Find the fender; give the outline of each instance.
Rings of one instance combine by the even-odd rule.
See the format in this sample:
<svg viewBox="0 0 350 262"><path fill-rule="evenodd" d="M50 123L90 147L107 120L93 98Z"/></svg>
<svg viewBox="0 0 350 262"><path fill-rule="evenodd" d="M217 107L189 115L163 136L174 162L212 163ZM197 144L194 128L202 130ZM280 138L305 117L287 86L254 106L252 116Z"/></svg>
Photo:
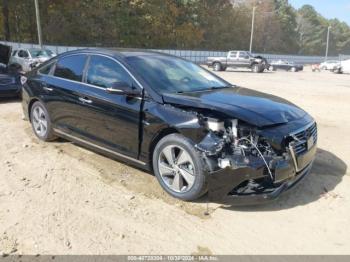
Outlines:
<svg viewBox="0 0 350 262"><path fill-rule="evenodd" d="M169 130L170 133L176 132L182 134L186 137L190 138L194 143L198 143L205 137L208 132L205 127L201 124L196 112L188 111L183 110L170 105L160 104L153 101L145 101L142 114L141 137L141 141L140 159L145 161L149 159L150 149L153 143L164 130Z"/></svg>

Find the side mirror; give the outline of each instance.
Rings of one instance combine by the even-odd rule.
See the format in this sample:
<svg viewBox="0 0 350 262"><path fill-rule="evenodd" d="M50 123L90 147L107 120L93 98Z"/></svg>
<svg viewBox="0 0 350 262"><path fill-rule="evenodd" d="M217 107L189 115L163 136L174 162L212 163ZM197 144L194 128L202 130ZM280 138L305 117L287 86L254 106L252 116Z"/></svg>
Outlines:
<svg viewBox="0 0 350 262"><path fill-rule="evenodd" d="M129 84L125 82L114 82L116 83L112 83L112 85L106 89L107 92L113 94L119 95L136 96L140 95L140 91Z"/></svg>

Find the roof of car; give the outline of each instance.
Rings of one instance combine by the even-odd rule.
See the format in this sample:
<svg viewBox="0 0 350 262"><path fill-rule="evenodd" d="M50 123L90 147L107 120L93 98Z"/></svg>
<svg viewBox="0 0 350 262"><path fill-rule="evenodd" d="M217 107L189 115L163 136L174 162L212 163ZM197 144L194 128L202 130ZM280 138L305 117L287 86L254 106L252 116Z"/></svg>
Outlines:
<svg viewBox="0 0 350 262"><path fill-rule="evenodd" d="M170 56L170 55L160 52L150 50L140 49L120 48L88 48L84 49L80 49L66 52L60 55L76 54L83 53L96 53L108 55L112 56L125 57L139 56L156 55Z"/></svg>

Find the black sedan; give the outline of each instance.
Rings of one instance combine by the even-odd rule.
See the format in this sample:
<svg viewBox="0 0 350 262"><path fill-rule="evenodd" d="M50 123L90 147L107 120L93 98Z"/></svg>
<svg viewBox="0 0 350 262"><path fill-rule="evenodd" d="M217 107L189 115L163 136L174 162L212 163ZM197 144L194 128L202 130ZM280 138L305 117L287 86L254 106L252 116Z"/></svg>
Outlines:
<svg viewBox="0 0 350 262"><path fill-rule="evenodd" d="M40 140L49 141L62 137L107 155L136 165L154 173L163 189L173 196L185 200L194 200L208 192L211 200L236 204L249 204L277 198L280 194L290 188L309 173L316 152L317 128L314 119L300 108L281 98L232 85L214 74L197 65L177 57L153 52L129 50L93 50L89 49L64 53L50 60L28 74L27 79L23 86L23 108L25 116L29 119L35 134Z"/></svg>
<svg viewBox="0 0 350 262"><path fill-rule="evenodd" d="M285 60L278 60L276 61L272 61L270 64L269 70L271 71L282 70L294 72L303 71L304 67L303 65L299 64L295 64L294 62L290 62Z"/></svg>

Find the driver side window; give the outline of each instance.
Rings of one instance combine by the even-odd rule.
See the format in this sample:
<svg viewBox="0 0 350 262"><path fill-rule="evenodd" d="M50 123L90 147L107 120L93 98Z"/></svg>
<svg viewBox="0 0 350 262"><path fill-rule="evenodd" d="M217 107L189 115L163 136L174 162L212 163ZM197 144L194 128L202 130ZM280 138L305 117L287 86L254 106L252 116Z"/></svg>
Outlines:
<svg viewBox="0 0 350 262"><path fill-rule="evenodd" d="M29 56L27 51L21 50L20 50L18 54L19 57L24 58L28 58Z"/></svg>
<svg viewBox="0 0 350 262"><path fill-rule="evenodd" d="M239 58L246 58L247 57L247 53L243 52L240 52L239 54Z"/></svg>
<svg viewBox="0 0 350 262"><path fill-rule="evenodd" d="M86 82L89 84L105 88L111 87L112 84L116 82L124 82L130 85L132 84L132 80L129 74L117 63L111 59L101 56L93 55L95 56L91 56L90 61L87 72Z"/></svg>

